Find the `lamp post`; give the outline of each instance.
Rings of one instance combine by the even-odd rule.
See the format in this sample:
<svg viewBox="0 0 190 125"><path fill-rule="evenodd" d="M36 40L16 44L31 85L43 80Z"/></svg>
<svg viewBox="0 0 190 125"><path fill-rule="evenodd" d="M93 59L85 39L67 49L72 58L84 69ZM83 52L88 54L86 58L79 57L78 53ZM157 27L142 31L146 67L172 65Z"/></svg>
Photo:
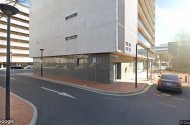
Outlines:
<svg viewBox="0 0 190 125"><path fill-rule="evenodd" d="M44 49L40 49L41 53L41 77L43 77L43 61L42 63L43 53Z"/></svg>
<svg viewBox="0 0 190 125"><path fill-rule="evenodd" d="M138 42L136 45L136 62L135 75L135 88L137 88L137 69L138 71L137 67L138 61L138 56L137 58L138 54Z"/></svg>
<svg viewBox="0 0 190 125"><path fill-rule="evenodd" d="M160 76L161 74L161 65L162 63L161 62L162 54L159 55L160 61L160 68L159 66L160 70Z"/></svg>
<svg viewBox="0 0 190 125"><path fill-rule="evenodd" d="M149 68L149 63L148 65L149 61L149 53L148 55L149 49L147 49L147 79L149 79L148 75L149 71L148 72Z"/></svg>
<svg viewBox="0 0 190 125"><path fill-rule="evenodd" d="M12 6L5 4L0 4L0 9L3 13L3 14L7 16L7 53L6 68L6 104L5 109L6 107L5 116L6 120L10 120L10 20L11 16L16 14L19 13L19 10L16 8Z"/></svg>

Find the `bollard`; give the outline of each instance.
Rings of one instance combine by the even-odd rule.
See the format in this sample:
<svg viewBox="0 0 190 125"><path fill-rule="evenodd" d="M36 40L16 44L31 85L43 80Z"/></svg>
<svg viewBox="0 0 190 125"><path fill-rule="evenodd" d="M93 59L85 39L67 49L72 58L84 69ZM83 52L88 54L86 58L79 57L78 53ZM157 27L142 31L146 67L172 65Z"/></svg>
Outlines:
<svg viewBox="0 0 190 125"><path fill-rule="evenodd" d="M187 83L187 76L185 76L185 83Z"/></svg>

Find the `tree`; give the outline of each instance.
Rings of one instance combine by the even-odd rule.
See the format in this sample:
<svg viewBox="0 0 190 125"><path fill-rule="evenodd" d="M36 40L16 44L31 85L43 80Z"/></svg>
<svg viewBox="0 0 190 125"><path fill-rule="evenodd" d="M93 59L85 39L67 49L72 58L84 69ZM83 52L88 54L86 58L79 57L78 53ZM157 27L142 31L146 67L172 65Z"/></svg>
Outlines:
<svg viewBox="0 0 190 125"><path fill-rule="evenodd" d="M182 31L181 31L177 33L176 36L177 45L176 48L177 46L176 52L177 50L177 55L173 58L172 63L173 61L172 65L173 63L172 67L176 69L177 71L186 72L188 71L189 65L190 55L189 57L190 49L190 39L189 35L190 36L188 32Z"/></svg>

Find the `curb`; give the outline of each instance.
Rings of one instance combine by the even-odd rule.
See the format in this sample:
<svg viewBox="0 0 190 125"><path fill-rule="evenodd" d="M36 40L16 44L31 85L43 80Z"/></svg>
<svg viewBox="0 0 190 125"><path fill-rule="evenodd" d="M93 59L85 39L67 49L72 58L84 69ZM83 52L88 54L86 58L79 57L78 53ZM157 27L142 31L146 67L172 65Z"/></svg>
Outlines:
<svg viewBox="0 0 190 125"><path fill-rule="evenodd" d="M142 89L136 91L130 92L113 92L102 90L97 89L93 88L87 87L82 86L71 83L61 82L62 81L53 80L45 78L43 78L35 76L30 76L25 74L22 76L30 77L41 80L52 82L59 84L68 86L73 87L80 89L81 89L97 93L107 95L121 96L125 96L134 95L141 94L145 92L149 89L151 85L146 84Z"/></svg>
<svg viewBox="0 0 190 125"><path fill-rule="evenodd" d="M16 97L22 100L27 103L32 107L33 111L33 116L31 121L29 125L36 125L37 121L37 115L38 117L37 112L37 108L30 102L22 98L11 92L11 94L12 94ZM0 86L0 88L4 89L5 90L4 88Z"/></svg>

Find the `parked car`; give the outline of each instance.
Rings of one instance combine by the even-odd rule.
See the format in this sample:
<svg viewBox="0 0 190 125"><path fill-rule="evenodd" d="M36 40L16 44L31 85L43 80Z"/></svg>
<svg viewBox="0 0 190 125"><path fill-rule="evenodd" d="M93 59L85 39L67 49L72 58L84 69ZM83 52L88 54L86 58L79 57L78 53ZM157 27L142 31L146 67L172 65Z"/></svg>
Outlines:
<svg viewBox="0 0 190 125"><path fill-rule="evenodd" d="M160 79L158 81L157 90L161 90L162 89L176 91L180 93L182 93L182 90L181 85L182 87L180 79L183 79L181 78L180 78L176 75L168 74L164 74L160 76L159 75Z"/></svg>
<svg viewBox="0 0 190 125"><path fill-rule="evenodd" d="M33 69L33 65L29 65L24 68L26 69Z"/></svg>
<svg viewBox="0 0 190 125"><path fill-rule="evenodd" d="M24 69L24 67L20 66L12 66L9 68L14 69Z"/></svg>

